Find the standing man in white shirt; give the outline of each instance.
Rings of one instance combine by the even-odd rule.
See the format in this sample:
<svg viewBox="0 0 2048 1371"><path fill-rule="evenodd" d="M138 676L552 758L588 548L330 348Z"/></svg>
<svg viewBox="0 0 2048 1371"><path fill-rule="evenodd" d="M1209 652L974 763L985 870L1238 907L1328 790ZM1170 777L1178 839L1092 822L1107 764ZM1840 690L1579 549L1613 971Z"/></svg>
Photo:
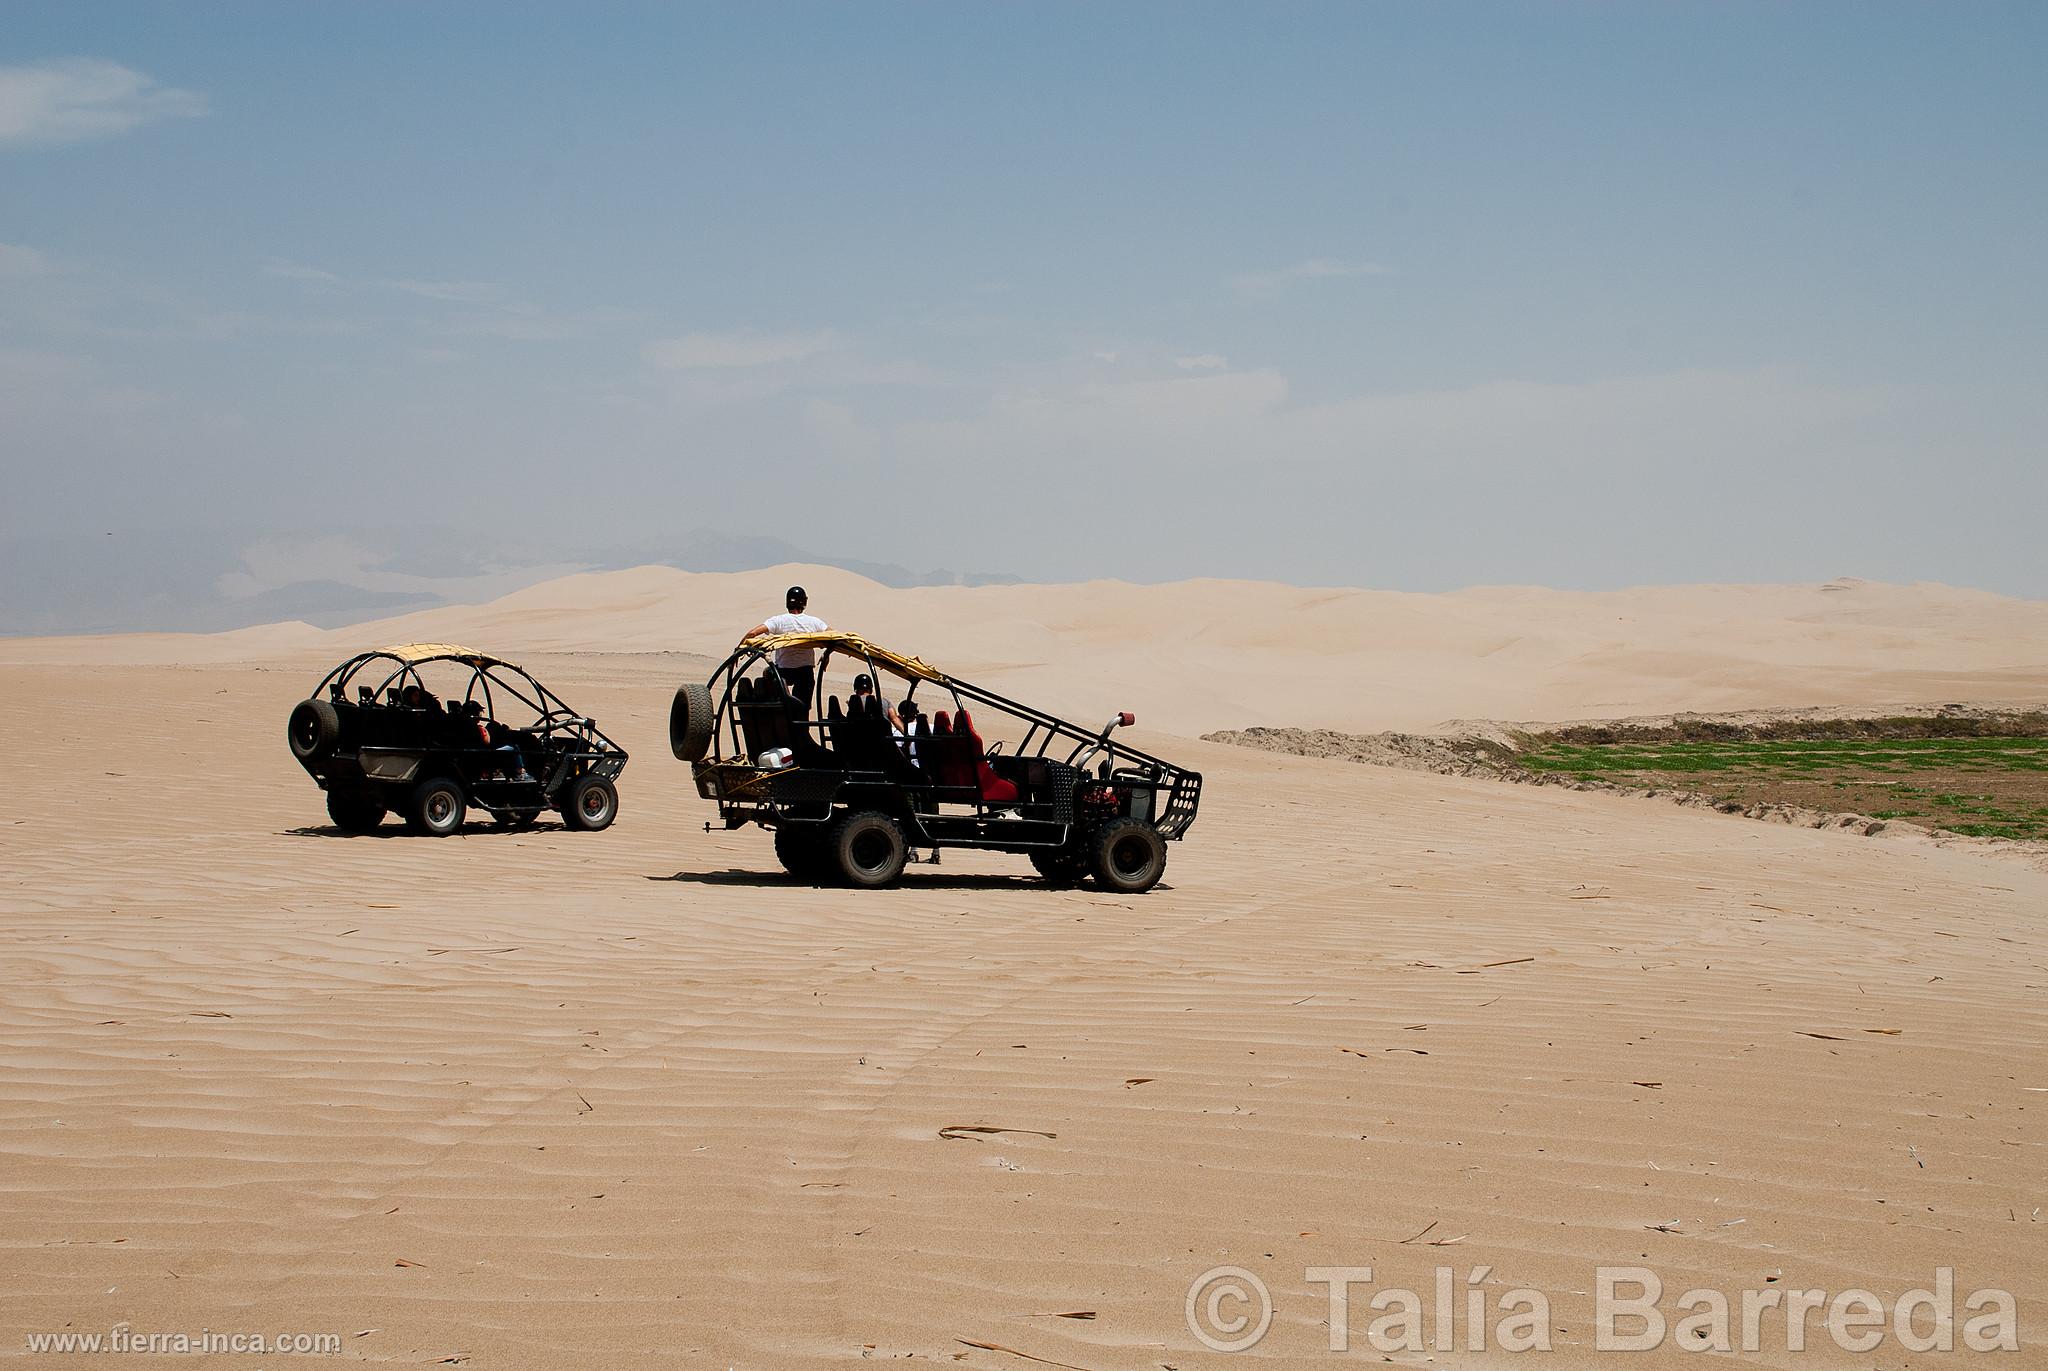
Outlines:
<svg viewBox="0 0 2048 1371"><path fill-rule="evenodd" d="M774 666L798 703L801 715L807 719L815 689L815 650L807 646L778 648L774 654ZM743 635L743 639L772 634L826 631L826 621L807 613L807 593L801 585L790 587L786 593L787 612L772 616Z"/></svg>

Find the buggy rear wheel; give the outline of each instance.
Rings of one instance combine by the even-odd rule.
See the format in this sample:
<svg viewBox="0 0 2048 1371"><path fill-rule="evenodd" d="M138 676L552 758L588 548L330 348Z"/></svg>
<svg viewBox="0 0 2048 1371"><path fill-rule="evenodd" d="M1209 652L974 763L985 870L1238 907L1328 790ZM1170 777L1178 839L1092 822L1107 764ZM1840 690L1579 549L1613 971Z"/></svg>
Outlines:
<svg viewBox="0 0 2048 1371"><path fill-rule="evenodd" d="M679 760L695 762L704 757L713 736L714 706L708 688L701 684L687 683L677 688L672 703L670 721L671 750Z"/></svg>
<svg viewBox="0 0 2048 1371"><path fill-rule="evenodd" d="M340 740L340 717L333 704L324 700L306 699L295 706L288 720L288 740L293 753L301 762L310 765L324 760L335 752Z"/></svg>
<svg viewBox="0 0 2048 1371"><path fill-rule="evenodd" d="M595 832L607 828L616 817L618 802L616 789L608 779L593 775L584 775L572 783L561 809L567 826L578 831Z"/></svg>
<svg viewBox="0 0 2048 1371"><path fill-rule="evenodd" d="M843 880L856 888L875 888L891 884L901 876L907 861L907 847L901 827L887 815L877 811L861 811L840 820L830 830L827 845L829 858Z"/></svg>
<svg viewBox="0 0 2048 1371"><path fill-rule="evenodd" d="M326 796L326 809L333 823L345 833L364 834L375 830L382 822L387 812L385 804L375 797L359 793L329 790Z"/></svg>
<svg viewBox="0 0 2048 1371"><path fill-rule="evenodd" d="M1090 841L1090 870L1101 887L1119 893L1142 893L1157 884L1163 874L1167 857L1164 839L1151 824L1133 818L1118 818L1095 830Z"/></svg>
<svg viewBox="0 0 2048 1371"><path fill-rule="evenodd" d="M411 793L406 810L406 821L417 832L433 836L446 836L457 832L461 827L465 816L466 800L461 784L450 777L431 777L417 784Z"/></svg>
<svg viewBox="0 0 2048 1371"><path fill-rule="evenodd" d="M802 880L817 881L830 874L833 862L827 846L828 831L823 825L807 825L799 827L779 827L773 832L775 856L788 873Z"/></svg>
<svg viewBox="0 0 2048 1371"><path fill-rule="evenodd" d="M1033 867L1043 877L1056 885L1072 885L1080 883L1090 871L1087 854L1067 848L1031 852L1028 856Z"/></svg>

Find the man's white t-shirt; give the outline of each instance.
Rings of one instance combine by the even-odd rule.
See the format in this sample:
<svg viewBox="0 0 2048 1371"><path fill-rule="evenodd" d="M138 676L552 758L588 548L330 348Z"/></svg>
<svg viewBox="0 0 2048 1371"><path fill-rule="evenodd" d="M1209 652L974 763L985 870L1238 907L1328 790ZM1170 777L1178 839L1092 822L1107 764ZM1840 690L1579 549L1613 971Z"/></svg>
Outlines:
<svg viewBox="0 0 2048 1371"><path fill-rule="evenodd" d="M764 622L769 634L777 634L824 631L829 627L823 619L808 614L782 613L768 618ZM779 669L808 668L814 664L815 650L809 647L784 647L775 652L775 664Z"/></svg>

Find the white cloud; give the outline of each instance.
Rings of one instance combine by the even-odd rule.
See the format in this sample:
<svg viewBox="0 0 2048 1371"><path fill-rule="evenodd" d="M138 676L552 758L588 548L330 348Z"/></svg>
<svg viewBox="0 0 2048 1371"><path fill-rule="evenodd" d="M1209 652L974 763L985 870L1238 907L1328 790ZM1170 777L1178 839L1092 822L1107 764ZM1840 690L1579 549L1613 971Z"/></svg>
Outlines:
<svg viewBox="0 0 2048 1371"><path fill-rule="evenodd" d="M0 243L0 279L35 277L50 274L54 269L48 258L38 250L25 246Z"/></svg>
<svg viewBox="0 0 2048 1371"><path fill-rule="evenodd" d="M118 63L99 59L69 58L28 65L0 67L0 143L63 143L115 136L159 119L198 116L207 110L203 95L163 86L146 75Z"/></svg>
<svg viewBox="0 0 2048 1371"><path fill-rule="evenodd" d="M383 283L391 288L431 300L456 303L489 303L504 299L507 293L503 286L487 282L400 280L394 280Z"/></svg>
<svg viewBox="0 0 2048 1371"><path fill-rule="evenodd" d="M1388 268L1376 262L1366 261L1320 258L1307 260L1273 270L1236 276L1229 284L1240 294L1248 298L1267 299L1276 296L1292 285L1303 281L1387 274Z"/></svg>
<svg viewBox="0 0 2048 1371"><path fill-rule="evenodd" d="M665 370L687 370L713 368L743 368L797 361L831 350L837 345L830 332L818 331L798 334L768 335L749 333L693 333L674 338L653 340L644 345L643 357L650 365Z"/></svg>
<svg viewBox="0 0 2048 1371"><path fill-rule="evenodd" d="M1216 354L1201 354L1174 358L1174 365L1181 370L1193 371L1198 370L1226 370L1229 365L1227 357Z"/></svg>
<svg viewBox="0 0 2048 1371"><path fill-rule="evenodd" d="M287 279L326 284L338 284L340 279L335 273L322 269L275 257L266 259L262 269L264 275Z"/></svg>

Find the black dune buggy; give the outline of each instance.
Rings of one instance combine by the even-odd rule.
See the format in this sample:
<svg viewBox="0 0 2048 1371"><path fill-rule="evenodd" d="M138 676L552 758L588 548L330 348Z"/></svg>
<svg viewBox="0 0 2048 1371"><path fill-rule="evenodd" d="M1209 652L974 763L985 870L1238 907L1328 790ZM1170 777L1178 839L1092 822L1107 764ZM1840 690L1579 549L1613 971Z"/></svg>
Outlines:
<svg viewBox="0 0 2048 1371"><path fill-rule="evenodd" d="M346 833L368 833L394 810L416 831L440 837L458 831L470 804L483 809L506 828L532 824L547 808L557 809L568 828L595 832L610 826L618 810L616 779L628 759L624 751L518 665L452 644L413 644L357 654L332 670L290 714L287 737L293 754L326 793L329 816ZM446 687L445 702L433 693L434 684Z"/></svg>
<svg viewBox="0 0 2048 1371"><path fill-rule="evenodd" d="M865 887L888 885L902 874L911 848L973 848L1024 854L1040 874L1058 885L1089 879L1114 892L1150 890L1164 874L1167 842L1183 837L1196 816L1202 777L1111 738L1134 717L1122 712L1098 730L1085 728L987 691L846 632L767 635L745 641L703 684L684 684L674 694L670 723L672 751L692 764L699 795L715 801L726 829L754 823L773 830L776 856L792 875ZM823 684L834 654L848 658L873 682L892 676L908 685L900 730L872 691L842 701ZM773 659L777 650L796 647L822 651L814 700L794 699ZM971 708L982 710L984 721L1021 737L985 747ZM929 687L930 717L913 708L919 687Z"/></svg>

